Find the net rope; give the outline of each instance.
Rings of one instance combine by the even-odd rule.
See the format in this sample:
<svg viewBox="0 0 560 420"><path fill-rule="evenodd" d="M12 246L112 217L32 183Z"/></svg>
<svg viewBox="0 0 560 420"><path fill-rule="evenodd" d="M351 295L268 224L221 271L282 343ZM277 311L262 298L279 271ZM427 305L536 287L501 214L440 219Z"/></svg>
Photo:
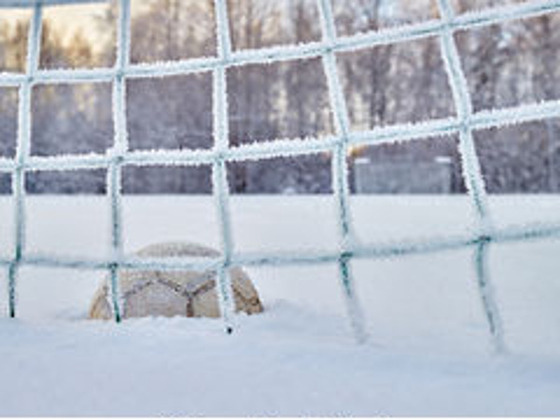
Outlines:
<svg viewBox="0 0 560 420"><path fill-rule="evenodd" d="M229 271L230 266L277 266L337 263L340 281L354 334L360 343L366 340L366 330L351 271L351 260L391 257L472 248L472 262L482 305L495 350L505 350L503 326L488 269L488 250L491 243L502 243L560 236L560 222L540 223L494 227L487 202L487 194L473 138L473 131L484 129L560 117L560 101L556 100L474 112L469 89L453 34L459 30L466 30L560 11L560 0L541 0L456 14L449 0L437 0L440 18L346 36L337 36L331 0L317 0L322 34L322 41L256 49L232 50L226 0L215 0L217 56L152 63L130 63L131 21L130 0L119 0L119 9L116 62L113 68L77 69L40 69L39 64L43 6L99 2L99 0L0 0L0 7L26 7L34 9L29 31L25 73L0 73L0 87L18 87L18 130L15 158L0 158L0 173L11 173L15 223L13 258L0 258L0 264L8 271L9 297L9 315L15 318L17 306L16 293L19 268L25 265L76 269L107 270L110 274L111 298L115 320L121 321L122 304L118 288L119 270L214 270L217 275L217 293L226 331L231 332L234 327L232 286ZM382 144L458 134L464 182L467 188L476 222L469 234L383 242L360 243L355 237L349 195L347 154L350 147ZM236 253L231 226L226 163L327 152L332 154L332 190L336 202L339 233L339 251L294 251L277 253ZM140 259L123 255L122 168L126 166L152 166L156 165L192 166L211 165L214 201L220 225L221 253L220 258L166 259ZM456 111L455 116L414 123L397 124L360 131L352 130L345 98L337 68L337 53L421 39L437 36ZM322 60L335 127L335 135L313 138L277 139L271 142L230 146L228 128L228 98L226 72L230 67L296 60L318 57ZM26 253L25 177L28 172L64 170L107 169L107 195L111 217L111 257L107 260ZM210 150L161 150L129 151L126 109L126 81L130 79L190 74L212 71L213 97L213 127L214 147ZM104 154L59 155L44 157L30 155L31 135L31 97L33 86L41 84L63 84L111 81L114 133L113 147Z"/></svg>

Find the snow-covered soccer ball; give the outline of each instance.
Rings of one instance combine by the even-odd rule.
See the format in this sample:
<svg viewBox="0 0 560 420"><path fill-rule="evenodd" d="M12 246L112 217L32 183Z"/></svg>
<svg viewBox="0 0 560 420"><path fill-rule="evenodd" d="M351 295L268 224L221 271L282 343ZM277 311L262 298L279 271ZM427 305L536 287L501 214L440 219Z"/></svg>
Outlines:
<svg viewBox="0 0 560 420"><path fill-rule="evenodd" d="M119 287L123 302L123 318L154 316L219 317L220 313L216 288L216 274L212 271L205 272L190 270L178 271L122 270L119 277ZM262 312L263 307L258 294L249 277L241 268L233 267L230 271L236 311L252 314ZM139 257L216 257L220 255L218 251L198 244L174 242L155 244L147 247L134 254ZM110 300L107 277L95 293L88 316L93 319L111 319L113 315Z"/></svg>

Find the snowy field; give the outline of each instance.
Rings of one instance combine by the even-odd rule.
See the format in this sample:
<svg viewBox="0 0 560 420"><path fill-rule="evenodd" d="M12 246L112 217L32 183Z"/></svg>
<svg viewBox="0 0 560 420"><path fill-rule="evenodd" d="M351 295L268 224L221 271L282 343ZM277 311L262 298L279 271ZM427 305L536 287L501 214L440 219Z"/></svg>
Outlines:
<svg viewBox="0 0 560 420"><path fill-rule="evenodd" d="M248 268L266 307L264 315L237 318L238 329L231 337L222 333L220 321L196 319L145 319L125 321L122 325L85 320L89 302L104 273L27 267L22 269L18 290L19 320L0 319L0 415L237 415L409 415L503 415L560 415L560 241L544 240L525 243L494 245L490 252L491 269L504 322L509 353L504 356L493 355L473 275L471 249L385 260L355 261L353 266L359 297L365 309L370 339L366 345L355 345L348 323L334 265ZM307 249L335 250L337 241L336 215L331 197L276 196L272 197L233 197L232 213L236 252ZM356 230L363 242L467 232L473 224L467 197L354 196L352 200ZM107 200L99 197L30 197L28 201L28 251L97 258L106 256L109 240L109 212ZM127 253L160 241L187 240L218 247L218 230L211 196L189 197L125 197L124 220ZM560 197L550 196L493 197L491 203L495 223L500 226L523 222L560 220ZM11 253L12 207L8 197L0 197L0 251L6 258ZM6 313L6 285L1 286L0 307Z"/></svg>

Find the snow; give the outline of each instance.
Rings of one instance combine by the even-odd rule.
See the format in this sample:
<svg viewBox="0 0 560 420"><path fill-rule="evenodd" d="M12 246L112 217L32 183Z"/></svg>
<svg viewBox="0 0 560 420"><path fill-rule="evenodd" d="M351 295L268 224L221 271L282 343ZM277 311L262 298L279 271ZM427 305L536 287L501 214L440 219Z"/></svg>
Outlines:
<svg viewBox="0 0 560 420"><path fill-rule="evenodd" d="M472 249L380 260L359 260L351 262L359 300L364 308L369 341L357 346L348 321L336 264L247 268L266 306L264 315L237 317L235 334L227 336L220 320L165 318L128 320L121 324L85 320L90 299L105 272L24 267L18 283L18 320L0 319L0 415L285 415L487 415L560 415L560 317L559 240L541 240L523 243L490 245L490 270L504 324L508 354L494 355L476 284ZM334 197L319 196L234 196L230 198L232 231L237 252L337 249L339 235ZM476 225L467 196L351 196L355 232L361 241L394 240L406 237L426 238L434 234L463 234ZM111 255L110 207L104 197L27 197L27 249L32 252L99 258ZM127 254L154 242L186 239L219 248L221 234L212 196L153 197L123 197L124 248ZM516 223L557 220L560 196L490 197L489 206L498 227ZM10 257L13 234L13 207L8 197L0 197L0 257ZM0 307L7 314L6 277L3 272Z"/></svg>
<svg viewBox="0 0 560 420"><path fill-rule="evenodd" d="M13 177L14 202L1 200L1 255L6 262L27 252L120 259L122 254L158 241L189 240L220 248L227 263L236 252L308 249L354 251L355 242L449 233L480 234L491 228L484 186L472 140L475 124L504 125L521 117L538 120L560 110L555 102L525 106L508 113L472 114L470 99L451 30L549 12L559 7L557 0L541 1L531 7L515 6L455 17L447 0L439 0L442 21L337 39L329 3L319 0L324 42L280 48L231 52L225 0L216 0L218 57L132 68L129 64L130 22L129 1L121 1L116 68L86 71L43 71L38 69L42 5L36 4L28 38L27 75L0 74L0 85L20 85L17 155ZM228 308L232 288L225 268L218 268L220 300L226 324L239 326L234 337L225 336L222 324L211 320L149 319L127 321L122 325L84 320L89 300L104 273L25 267L6 280L4 303L11 299L17 285L19 320L0 321L0 375L8 379L0 385L0 412L15 415L175 414L180 415L296 415L557 414L559 343L555 300L560 287L554 275L557 243L549 240L531 244L492 245L491 253L478 252L476 265L472 249L383 261L356 260L293 268L248 268L267 308L265 315L231 320ZM348 198L346 149L353 140L333 52L430 36L441 35L442 50L459 118L387 128L385 141L399 141L399 129L410 139L428 129L431 136L458 130L465 178L478 218L470 221L466 197L364 197ZM226 175L227 141L227 96L225 68L234 65L295 59L310 56L322 56L337 128L333 164L333 197L234 197L230 204ZM181 74L208 68L213 70L215 148L211 155L186 155L198 163L209 158L213 166L214 206L208 197L121 197L121 165L134 157L127 149L125 80L127 76ZM29 155L31 86L37 82L72 82L107 79L113 81L114 147L105 157L89 156L73 161L62 157L31 161ZM56 165L59 159L67 165L108 164L107 198L25 198L25 170L41 165ZM500 210L519 215L528 212L533 220L545 221L558 205L558 198L528 200L509 198L488 204L497 223L507 220ZM485 317L497 319L494 306L502 312L507 344L514 355L492 356ZM351 322L360 338L362 319L356 299L362 300L371 341L358 347L349 337L343 295L350 306ZM111 267L113 304L118 315L115 267ZM494 274L491 285L485 269L487 256ZM280 153L293 153L302 145L295 142ZM255 150L236 149L241 159ZM266 146L261 151L272 154L278 146ZM142 159L159 159L157 153L147 153ZM356 213L355 225L350 214L350 200ZM484 296L483 311L475 277ZM383 139L383 130L368 141Z"/></svg>

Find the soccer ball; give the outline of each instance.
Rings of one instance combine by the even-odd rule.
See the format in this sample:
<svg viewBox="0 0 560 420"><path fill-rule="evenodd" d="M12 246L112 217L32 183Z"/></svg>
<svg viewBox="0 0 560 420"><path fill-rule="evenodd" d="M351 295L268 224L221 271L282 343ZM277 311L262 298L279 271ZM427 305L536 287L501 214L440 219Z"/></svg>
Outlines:
<svg viewBox="0 0 560 420"><path fill-rule="evenodd" d="M212 271L193 271L121 270L119 277L119 288L123 303L122 314L123 318L153 316L220 317L220 312L216 287L216 273ZM230 271L236 311L251 314L263 312L263 307L258 294L248 275L240 267L232 267ZM161 258L184 257L219 257L220 253L214 249L191 243L174 242L155 244L147 247L134 254L139 257ZM89 312L90 319L111 319L113 315L112 306L110 302L108 279L107 277L95 293Z"/></svg>

